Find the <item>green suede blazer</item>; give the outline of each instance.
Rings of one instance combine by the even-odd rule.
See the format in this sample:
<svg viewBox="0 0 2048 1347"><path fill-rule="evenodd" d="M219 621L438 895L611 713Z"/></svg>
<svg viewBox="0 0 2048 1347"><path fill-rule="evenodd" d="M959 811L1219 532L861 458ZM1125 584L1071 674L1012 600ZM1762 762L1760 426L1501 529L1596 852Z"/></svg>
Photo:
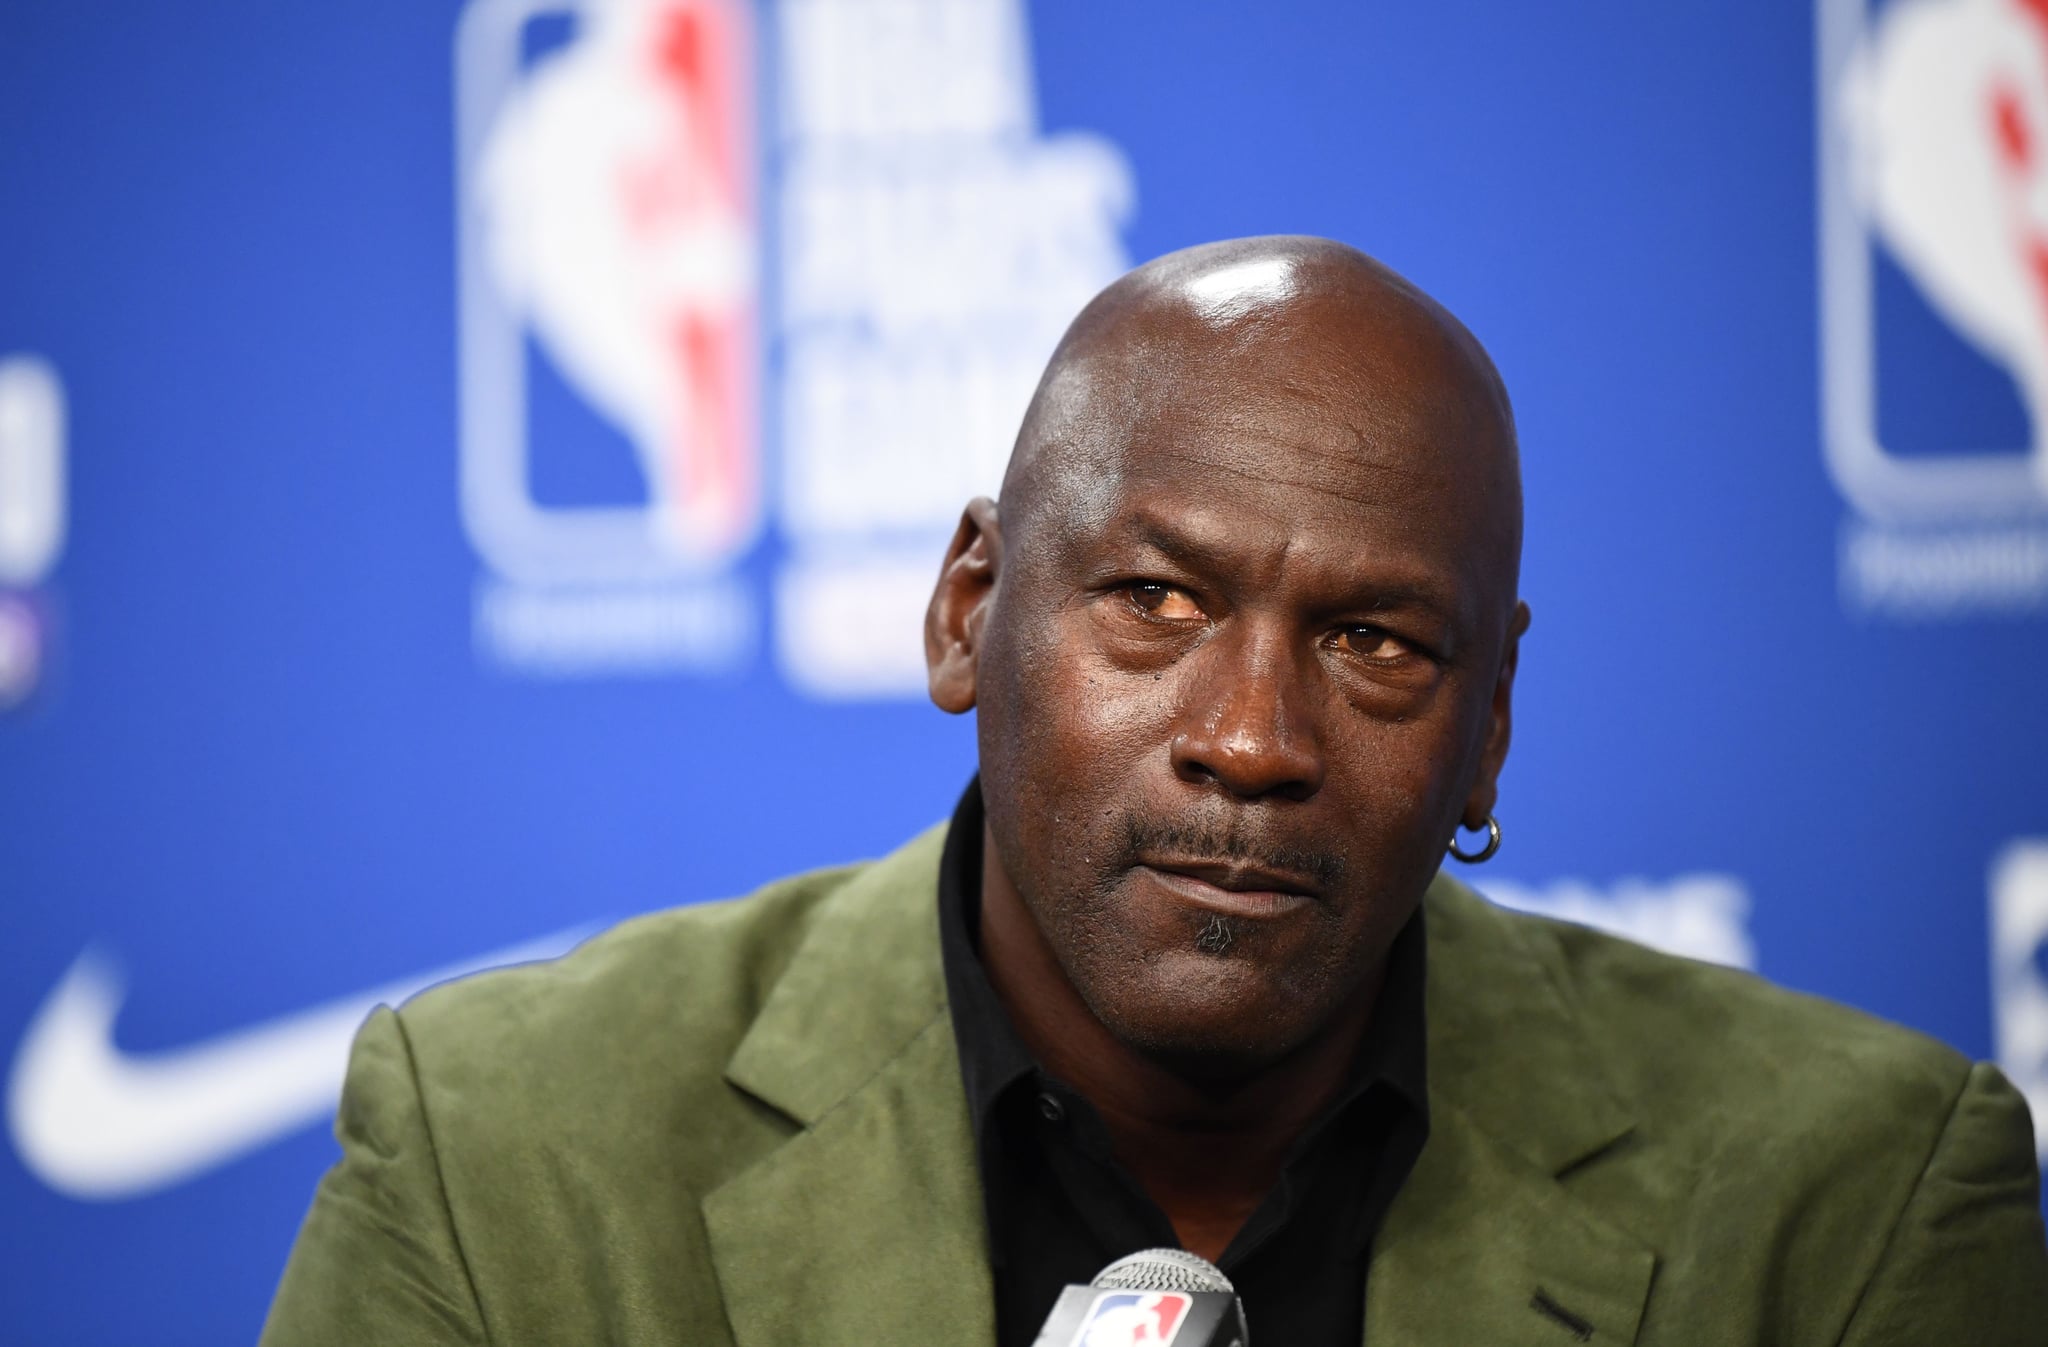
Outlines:
<svg viewBox="0 0 2048 1347"><path fill-rule="evenodd" d="M446 1343L962 1347L993 1343L992 1293L975 1156L941 975L935 900L941 829L877 863L795 877L738 902L691 907L629 922L557 961L474 976L372 1015L356 1040L336 1129L344 1155L320 1186L280 1285L262 1340L277 1347ZM2026 1106L2000 1073L1915 1034L1731 971L1663 956L1587 930L1503 912L1442 877L1427 895L1430 1140L1373 1247L1365 1317L1371 1347L1566 1347L1593 1344L2048 1344L2048 1271Z"/></svg>

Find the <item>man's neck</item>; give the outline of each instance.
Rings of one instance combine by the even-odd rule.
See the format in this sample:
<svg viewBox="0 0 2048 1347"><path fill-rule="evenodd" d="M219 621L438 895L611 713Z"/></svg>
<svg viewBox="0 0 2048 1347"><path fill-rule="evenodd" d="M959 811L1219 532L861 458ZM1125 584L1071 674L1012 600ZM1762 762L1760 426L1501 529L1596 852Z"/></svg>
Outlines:
<svg viewBox="0 0 2048 1347"><path fill-rule="evenodd" d="M1354 1003L1357 1009L1278 1062L1212 1073L1176 1070L1128 1047L1098 1020L1070 983L1032 915L996 861L994 845L984 844L979 932L982 963L1017 1033L1038 1063L1086 1097L1104 1119L1118 1159L1168 1217L1186 1248L1215 1261L1278 1179L1292 1145L1339 1094L1369 1024L1385 969L1382 963Z"/></svg>

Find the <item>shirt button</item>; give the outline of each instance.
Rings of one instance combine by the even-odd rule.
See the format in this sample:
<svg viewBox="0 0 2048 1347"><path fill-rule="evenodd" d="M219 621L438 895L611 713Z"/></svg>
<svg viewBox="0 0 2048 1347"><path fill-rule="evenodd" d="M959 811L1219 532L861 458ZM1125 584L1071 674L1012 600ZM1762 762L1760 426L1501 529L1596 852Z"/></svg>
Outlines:
<svg viewBox="0 0 2048 1347"><path fill-rule="evenodd" d="M1065 1116L1065 1108L1059 1099L1047 1091L1038 1096L1038 1108L1041 1115L1047 1122L1056 1124L1062 1122Z"/></svg>

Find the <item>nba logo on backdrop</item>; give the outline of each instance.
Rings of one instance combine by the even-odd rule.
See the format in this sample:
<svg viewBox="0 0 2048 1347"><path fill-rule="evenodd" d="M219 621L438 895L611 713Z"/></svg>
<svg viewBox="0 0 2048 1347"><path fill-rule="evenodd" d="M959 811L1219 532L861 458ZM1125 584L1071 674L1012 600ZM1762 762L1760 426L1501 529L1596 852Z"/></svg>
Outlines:
<svg viewBox="0 0 2048 1347"><path fill-rule="evenodd" d="M464 15L457 43L460 238L461 504L468 535L489 572L477 595L478 644L515 665L569 669L708 666L733 659L751 628L747 599L724 570L752 540L759 515L755 313L757 282L750 8L741 0L477 0Z"/></svg>
<svg viewBox="0 0 2048 1347"><path fill-rule="evenodd" d="M1824 431L1827 465L1854 516L1844 529L1840 562L1844 598L1855 609L1921 616L2048 607L2048 4L2038 0L1821 0L1819 19L1819 133Z"/></svg>
<svg viewBox="0 0 2048 1347"><path fill-rule="evenodd" d="M755 176L752 3L735 0L472 0L458 30L462 517L484 570L473 611L477 649L503 666L562 676L735 668L766 640L785 679L803 694L832 699L919 696L925 686L920 623L937 559L966 499L993 490L1039 371L1073 312L1129 265L1119 231L1134 201L1130 167L1116 146L1083 131L1041 134L1026 12L1020 0L777 0L762 7L776 134L768 191L777 255L764 257ZM776 472L766 473L757 407L776 408ZM757 293L772 272L777 305L757 336ZM767 520L776 540L747 575Z"/></svg>
<svg viewBox="0 0 2048 1347"><path fill-rule="evenodd" d="M1990 911L1994 1020L1999 1064L2027 1098L2035 1123L2035 1136L2044 1161L2048 1163L2048 839L2014 842L1994 863L1991 876Z"/></svg>
<svg viewBox="0 0 2048 1347"><path fill-rule="evenodd" d="M50 652L51 600L44 586L56 564L64 542L67 516L65 402L55 369L37 356L0 356L0 713L25 705L43 680Z"/></svg>
<svg viewBox="0 0 2048 1347"><path fill-rule="evenodd" d="M1072 1347L1164 1347L1174 1341L1193 1301L1189 1296L1179 1292L1105 1292L1096 1298L1073 1341Z"/></svg>

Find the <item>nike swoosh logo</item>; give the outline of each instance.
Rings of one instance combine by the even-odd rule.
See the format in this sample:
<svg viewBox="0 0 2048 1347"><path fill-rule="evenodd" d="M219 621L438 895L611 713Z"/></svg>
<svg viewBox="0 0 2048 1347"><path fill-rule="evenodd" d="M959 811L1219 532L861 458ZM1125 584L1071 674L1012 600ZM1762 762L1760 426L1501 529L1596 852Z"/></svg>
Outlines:
<svg viewBox="0 0 2048 1347"><path fill-rule="evenodd" d="M90 948L80 955L36 1012L16 1056L8 1087L8 1122L16 1150L29 1170L56 1191L84 1200L113 1201L143 1196L181 1183L315 1122L336 1105L353 1035L375 1006L398 1003L427 986L478 969L557 956L590 932L579 928L322 1004L182 1048L139 1056L125 1054L114 1042L114 1026L125 995L122 980L112 961Z"/></svg>

